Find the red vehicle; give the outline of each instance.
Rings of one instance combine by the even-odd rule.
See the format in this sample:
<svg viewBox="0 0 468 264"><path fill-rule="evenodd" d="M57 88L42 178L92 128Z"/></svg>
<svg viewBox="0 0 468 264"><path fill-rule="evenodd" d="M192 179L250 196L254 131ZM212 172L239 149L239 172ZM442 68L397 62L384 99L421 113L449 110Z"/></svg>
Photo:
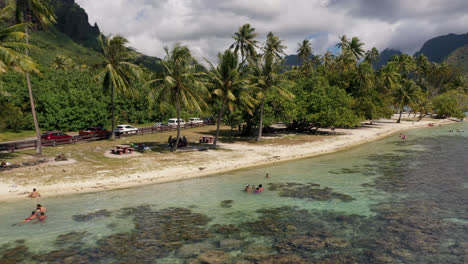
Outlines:
<svg viewBox="0 0 468 264"><path fill-rule="evenodd" d="M110 132L102 127L98 126L94 127L89 127L85 130L79 132L79 136L99 136L105 138L106 138L109 136Z"/></svg>
<svg viewBox="0 0 468 264"><path fill-rule="evenodd" d="M45 141L51 141L55 147L56 142L57 143L63 142L62 143L71 141L73 138L73 136L68 135L62 132L54 131L52 132L44 132L41 137L42 140Z"/></svg>

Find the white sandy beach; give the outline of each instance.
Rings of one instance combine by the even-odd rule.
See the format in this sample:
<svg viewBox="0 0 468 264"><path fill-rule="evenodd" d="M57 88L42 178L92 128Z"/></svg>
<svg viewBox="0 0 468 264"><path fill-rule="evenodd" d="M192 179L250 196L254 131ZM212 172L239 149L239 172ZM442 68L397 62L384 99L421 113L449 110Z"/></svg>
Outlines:
<svg viewBox="0 0 468 264"><path fill-rule="evenodd" d="M26 199L27 193L34 188L38 189L44 197L76 193L92 192L165 182L205 176L235 170L315 156L339 151L365 143L377 140L395 133L414 128L427 127L429 123L442 124L453 123L448 120L438 120L414 122L403 121L397 125L394 120L374 121L374 125L353 129L335 129L339 136L325 137L323 140L289 146L244 144L240 143L232 144L221 143L220 147L226 151L217 151L213 150L198 152L176 153L183 156L180 162L171 161L172 166L157 166L165 163L165 155L176 155L171 153L159 155L157 159L150 159L142 155L130 158L135 160L135 165L142 169L135 173L124 173L120 176L106 176L106 171L96 172L96 177L91 180L70 181L65 178L62 182L49 185L45 184L18 184L14 182L0 182L0 201ZM61 166L66 170L70 164L54 165ZM152 166L143 166L149 162Z"/></svg>

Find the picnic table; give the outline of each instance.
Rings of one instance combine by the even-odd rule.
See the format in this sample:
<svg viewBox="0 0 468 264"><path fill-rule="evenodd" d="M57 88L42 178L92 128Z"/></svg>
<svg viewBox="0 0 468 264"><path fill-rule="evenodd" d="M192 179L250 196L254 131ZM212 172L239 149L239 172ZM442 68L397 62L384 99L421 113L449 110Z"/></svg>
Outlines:
<svg viewBox="0 0 468 264"><path fill-rule="evenodd" d="M203 136L201 137L200 137L199 141L200 143L204 143L213 144L213 141L214 137L212 136Z"/></svg>
<svg viewBox="0 0 468 264"><path fill-rule="evenodd" d="M119 154L117 155L127 154L131 154L135 149L130 146L130 145L116 145L114 149L111 150L113 154Z"/></svg>

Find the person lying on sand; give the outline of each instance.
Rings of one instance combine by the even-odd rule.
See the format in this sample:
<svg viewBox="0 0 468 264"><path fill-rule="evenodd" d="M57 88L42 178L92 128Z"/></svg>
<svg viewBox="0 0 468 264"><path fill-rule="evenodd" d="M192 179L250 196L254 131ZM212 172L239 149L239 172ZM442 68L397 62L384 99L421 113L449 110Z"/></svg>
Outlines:
<svg viewBox="0 0 468 264"><path fill-rule="evenodd" d="M35 187L32 192L27 196L31 198L36 198L41 197L41 196L37 190L36 189Z"/></svg>

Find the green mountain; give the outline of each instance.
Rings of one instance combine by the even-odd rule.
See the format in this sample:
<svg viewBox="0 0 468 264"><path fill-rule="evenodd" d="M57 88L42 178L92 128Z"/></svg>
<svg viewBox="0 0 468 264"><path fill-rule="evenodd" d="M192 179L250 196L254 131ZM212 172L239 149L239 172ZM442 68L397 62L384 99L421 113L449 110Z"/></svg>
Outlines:
<svg viewBox="0 0 468 264"><path fill-rule="evenodd" d="M454 66L461 70L468 78L468 44L457 49L451 53L445 61L449 64Z"/></svg>
<svg viewBox="0 0 468 264"><path fill-rule="evenodd" d="M391 58L396 55L401 55L402 53L401 51L393 49L389 49L387 48L380 53L378 60L373 63L374 70L375 69L379 69L383 66L386 65Z"/></svg>
<svg viewBox="0 0 468 264"><path fill-rule="evenodd" d="M455 34L450 34L433 38L424 43L420 51L416 52L415 55L416 56L423 54L430 60L428 61L440 63L444 61L450 54L459 48L468 44L468 33L459 35Z"/></svg>

